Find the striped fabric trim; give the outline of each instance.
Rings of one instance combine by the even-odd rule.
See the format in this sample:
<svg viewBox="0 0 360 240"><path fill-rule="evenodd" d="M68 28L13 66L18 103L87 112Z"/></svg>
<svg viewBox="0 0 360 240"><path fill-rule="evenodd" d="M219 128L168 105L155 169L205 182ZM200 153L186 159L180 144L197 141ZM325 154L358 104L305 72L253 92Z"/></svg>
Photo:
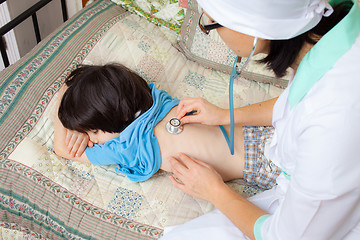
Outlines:
<svg viewBox="0 0 360 240"><path fill-rule="evenodd" d="M38 172L23 165L10 160L0 161L0 222L15 223L47 238L54 239L127 239L156 239L162 234L162 230L126 219L99 208L83 201L57 184L42 175Z"/></svg>
<svg viewBox="0 0 360 240"><path fill-rule="evenodd" d="M69 20L39 44L26 56L0 73L0 172L0 223L2 227L9 227L35 234L38 238L63 239L158 239L162 234L162 230L123 218L85 202L59 185L32 169L7 158L23 139L34 127L52 98L61 86L68 74L82 62L90 51L108 30L117 22L130 14L126 11L109 0L98 0Z"/></svg>

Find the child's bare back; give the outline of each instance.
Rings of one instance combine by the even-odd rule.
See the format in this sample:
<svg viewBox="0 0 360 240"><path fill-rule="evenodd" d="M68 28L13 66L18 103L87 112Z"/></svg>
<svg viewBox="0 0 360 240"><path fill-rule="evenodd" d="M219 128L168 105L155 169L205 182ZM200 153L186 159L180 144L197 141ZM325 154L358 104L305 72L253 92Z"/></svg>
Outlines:
<svg viewBox="0 0 360 240"><path fill-rule="evenodd" d="M176 111L177 107L175 107L156 125L154 132L160 146L161 158L161 165L160 169L171 172L171 167L168 161L168 157L173 156L180 152L187 154L210 164L218 171L225 181L233 179L243 178L244 160L243 137L242 126L235 126L235 151L234 155L231 155L225 139L219 127L217 126L210 126L199 124L190 124L184 125L184 130L179 134L175 135L168 132L165 127L166 123L172 118L176 117ZM229 135L230 126L224 126Z"/></svg>

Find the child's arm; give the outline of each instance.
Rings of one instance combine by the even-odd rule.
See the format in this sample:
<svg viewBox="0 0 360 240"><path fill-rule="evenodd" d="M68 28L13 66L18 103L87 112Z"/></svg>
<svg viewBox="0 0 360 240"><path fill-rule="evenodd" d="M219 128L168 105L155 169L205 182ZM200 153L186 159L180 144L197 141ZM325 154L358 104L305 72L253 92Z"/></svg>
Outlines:
<svg viewBox="0 0 360 240"><path fill-rule="evenodd" d="M57 105L54 121L54 150L56 154L60 156L68 159L85 163L90 163L84 151L85 147L88 145L89 139L88 135L83 133L79 133L75 131L68 130L63 126L58 117L58 108L60 104ZM60 94L59 99L59 104L64 93L66 88L66 87L62 87L59 93ZM68 146L72 146L69 150Z"/></svg>

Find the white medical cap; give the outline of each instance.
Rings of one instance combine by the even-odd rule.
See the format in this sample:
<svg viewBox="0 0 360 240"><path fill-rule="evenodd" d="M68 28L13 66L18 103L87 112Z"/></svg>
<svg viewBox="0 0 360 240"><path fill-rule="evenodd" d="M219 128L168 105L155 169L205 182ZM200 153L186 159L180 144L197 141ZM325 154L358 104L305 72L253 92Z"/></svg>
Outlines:
<svg viewBox="0 0 360 240"><path fill-rule="evenodd" d="M223 26L233 30L239 32L256 37L272 40L289 39L297 36L311 29L318 24L323 16L329 16L333 11L327 0L197 0L200 6L207 12L210 17Z"/></svg>

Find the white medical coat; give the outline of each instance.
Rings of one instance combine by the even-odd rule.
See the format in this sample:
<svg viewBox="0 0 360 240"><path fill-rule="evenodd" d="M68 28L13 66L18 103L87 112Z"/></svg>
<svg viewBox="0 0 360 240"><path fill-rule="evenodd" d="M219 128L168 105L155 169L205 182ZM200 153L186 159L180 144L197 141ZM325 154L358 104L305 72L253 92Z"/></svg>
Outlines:
<svg viewBox="0 0 360 240"><path fill-rule="evenodd" d="M357 35L355 42L316 83L314 83L306 94L295 106L291 106L289 100L289 94L292 83L281 95L274 106L273 115L273 123L275 131L269 150L269 158L284 171L277 179L278 186L248 199L271 214L261 223L257 223L254 230L258 238L268 240L293 239L360 239L360 35ZM221 212L215 211L175 228L173 232L166 233L164 239L247 239ZM321 65L321 62L314 63Z"/></svg>

